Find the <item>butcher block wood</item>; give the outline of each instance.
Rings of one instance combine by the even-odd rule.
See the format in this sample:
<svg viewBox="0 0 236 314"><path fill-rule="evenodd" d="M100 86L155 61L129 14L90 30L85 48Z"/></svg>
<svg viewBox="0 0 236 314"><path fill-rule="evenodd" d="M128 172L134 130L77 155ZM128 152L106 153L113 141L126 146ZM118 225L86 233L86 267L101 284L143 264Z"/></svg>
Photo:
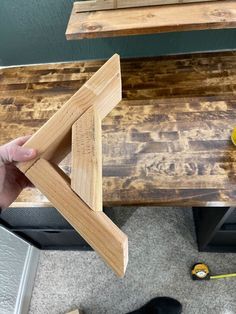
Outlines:
<svg viewBox="0 0 236 314"><path fill-rule="evenodd" d="M202 2L196 3L142 7L138 8L133 8L106 10L90 12L81 12L76 3L74 4L66 31L66 39L71 40L86 38L109 37L130 35L147 34L166 32L186 31L195 30L213 29L232 28L236 27L236 0L228 0L226 1Z"/></svg>
<svg viewBox="0 0 236 314"><path fill-rule="evenodd" d="M121 60L123 99L102 122L103 178L103 205L108 206L135 204L140 205L225 206L236 206L236 150L230 139L230 134L236 123L236 52L222 52L216 53ZM50 64L4 68L0 70L0 121L1 125L0 144L4 143L21 135L32 134L40 128L85 82L102 65L104 61L85 61L79 62ZM52 206L49 200L36 189L26 189L12 206ZM67 173L71 172L70 155L59 165Z"/></svg>

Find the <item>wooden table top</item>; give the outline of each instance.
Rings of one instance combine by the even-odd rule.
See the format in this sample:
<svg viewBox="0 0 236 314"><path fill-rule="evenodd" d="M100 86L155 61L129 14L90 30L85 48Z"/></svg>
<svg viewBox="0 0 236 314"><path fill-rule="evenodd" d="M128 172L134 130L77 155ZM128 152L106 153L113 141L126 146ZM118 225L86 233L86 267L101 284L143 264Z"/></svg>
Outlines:
<svg viewBox="0 0 236 314"><path fill-rule="evenodd" d="M236 206L236 149L230 141L230 132L236 125L236 52L224 52L226 53L203 54L122 60L123 101L103 120L103 183L104 205L108 206L133 204L142 205L227 206ZM4 68L0 70L0 122L1 126L0 145L21 135L32 134L54 114L65 102L103 63L103 61L62 63ZM51 206L48 201L37 189L28 189L22 192L13 206ZM70 155L62 164L62 168L70 174Z"/></svg>

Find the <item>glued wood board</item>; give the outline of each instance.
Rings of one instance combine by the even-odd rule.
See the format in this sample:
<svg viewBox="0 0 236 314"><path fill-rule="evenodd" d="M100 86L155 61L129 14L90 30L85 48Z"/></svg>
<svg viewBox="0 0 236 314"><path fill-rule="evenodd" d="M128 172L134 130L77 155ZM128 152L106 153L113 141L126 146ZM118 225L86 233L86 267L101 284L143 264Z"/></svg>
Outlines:
<svg viewBox="0 0 236 314"><path fill-rule="evenodd" d="M26 175L33 184L46 196L65 218L74 228L92 247L114 271L118 276L123 277L125 273L128 261L128 237L102 212L95 212L90 209L72 190L69 183L62 177L60 172L45 159L39 159L26 173Z"/></svg>
<svg viewBox="0 0 236 314"><path fill-rule="evenodd" d="M211 29L232 28L236 27L236 1L232 0L220 1L186 4L146 7L108 10L91 12L79 12L74 4L66 32L66 39L71 40L86 38L109 37L131 35L145 34L182 31Z"/></svg>
<svg viewBox="0 0 236 314"><path fill-rule="evenodd" d="M103 178L103 206L129 205L127 204L169 206L180 205L189 206L236 206L236 151L230 140L230 133L235 126L236 116L236 52L204 53L157 57L125 59L121 59L123 99L102 122ZM0 69L0 122L1 128L0 139L1 145L21 135L32 134L44 124L84 83L90 77L103 65L105 61L92 60L86 61L23 66ZM25 189L12 207L40 207L53 206L46 197L36 189ZM68 156L60 165L67 174L71 174L71 160Z"/></svg>
<svg viewBox="0 0 236 314"><path fill-rule="evenodd" d="M93 0L89 1L78 1L74 3L74 5L77 11L82 12L94 11L99 10L115 9L122 8L139 7L150 6L159 5L178 4L198 2L203 2L216 1L214 0ZM220 1L225 1L223 0L217 0Z"/></svg>

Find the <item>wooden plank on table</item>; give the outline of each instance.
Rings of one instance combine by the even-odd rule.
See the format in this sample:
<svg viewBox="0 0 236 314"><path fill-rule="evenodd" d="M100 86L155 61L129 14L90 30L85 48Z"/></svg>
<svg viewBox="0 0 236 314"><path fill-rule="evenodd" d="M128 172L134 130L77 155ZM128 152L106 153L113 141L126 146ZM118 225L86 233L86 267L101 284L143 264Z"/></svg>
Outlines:
<svg viewBox="0 0 236 314"><path fill-rule="evenodd" d="M71 183L72 188L93 211L102 211L102 139L101 120L96 110L92 107L85 112L74 124L72 128L72 160Z"/></svg>
<svg viewBox="0 0 236 314"><path fill-rule="evenodd" d="M53 167L46 159L39 159L26 173L26 175L29 179L50 201L59 211L64 217L80 234L103 259L114 271L118 276L123 277L125 273L128 261L128 237L102 212L95 212L90 209L72 190L69 182L62 177L58 167Z"/></svg>
<svg viewBox="0 0 236 314"><path fill-rule="evenodd" d="M121 8L140 7L158 5L178 4L178 3L182 4L183 3L202 2L217 1L215 0L93 0L89 1L78 1L74 3L76 10L80 12L84 12L100 10L114 9ZM217 0L220 1L225 1L223 0Z"/></svg>
<svg viewBox="0 0 236 314"><path fill-rule="evenodd" d="M120 66L119 56L116 54L108 60L74 95L66 102L64 106L53 115L27 142L24 146L27 147L35 148L38 153L37 158L31 161L18 164L18 168L23 172L25 172L41 157L50 160L54 155L61 142L69 144L68 135L73 124L87 109L94 105L101 114L107 111L106 106L110 111L110 108L115 106L121 99L121 89ZM62 146L58 155L57 153L57 161L64 158L68 152L67 148Z"/></svg>
<svg viewBox="0 0 236 314"><path fill-rule="evenodd" d="M216 1L214 0L145 0L147 1L141 0L117 0L117 8L121 8L138 7L150 6L159 5L178 4L188 3L199 2L203 2ZM217 0L220 1L224 1L222 0Z"/></svg>
<svg viewBox="0 0 236 314"><path fill-rule="evenodd" d="M69 40L100 37L119 36L168 32L210 29L232 28L236 27L236 1L231 0L221 1L185 4L146 7L108 10L92 12L79 12L74 4L66 32L66 38Z"/></svg>

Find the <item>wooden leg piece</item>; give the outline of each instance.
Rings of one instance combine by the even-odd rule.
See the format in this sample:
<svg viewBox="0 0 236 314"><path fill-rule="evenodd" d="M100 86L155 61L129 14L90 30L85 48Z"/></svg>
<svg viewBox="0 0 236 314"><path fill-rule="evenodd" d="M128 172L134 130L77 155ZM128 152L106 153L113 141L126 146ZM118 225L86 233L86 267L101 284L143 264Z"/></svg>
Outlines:
<svg viewBox="0 0 236 314"><path fill-rule="evenodd" d="M80 234L99 254L104 260L114 271L120 277L124 276L128 260L128 237L102 212L94 212L74 193L69 184L51 164L47 161L43 159L39 159L26 173L26 175L32 183L36 185L39 189L59 211L65 218Z"/></svg>
<svg viewBox="0 0 236 314"><path fill-rule="evenodd" d="M76 121L72 128L72 162L71 185L72 189L76 192L91 209L95 211L102 211L102 140L101 121L96 110L92 107L86 111L80 119Z"/></svg>

